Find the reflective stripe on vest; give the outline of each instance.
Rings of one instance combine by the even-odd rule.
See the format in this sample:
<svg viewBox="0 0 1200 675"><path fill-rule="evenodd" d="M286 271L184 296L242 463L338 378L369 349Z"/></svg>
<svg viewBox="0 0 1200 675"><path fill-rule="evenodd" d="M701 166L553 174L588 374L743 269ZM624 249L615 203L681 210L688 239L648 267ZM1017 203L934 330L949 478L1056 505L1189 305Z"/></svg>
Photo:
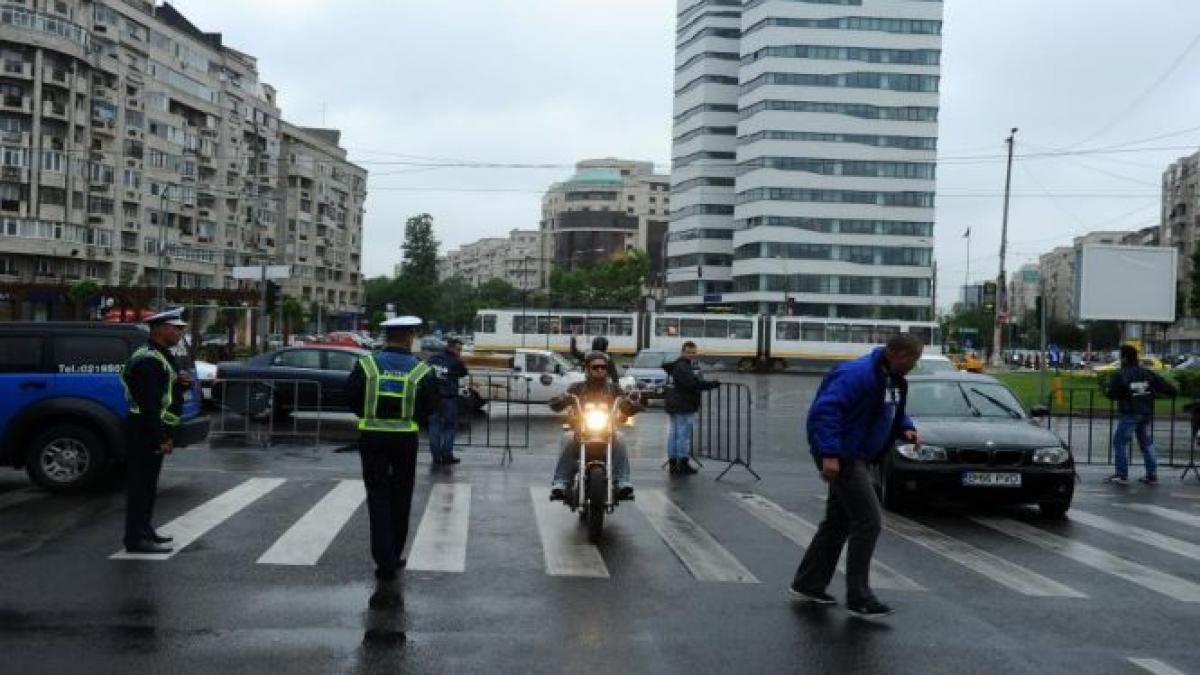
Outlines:
<svg viewBox="0 0 1200 675"><path fill-rule="evenodd" d="M131 413L142 414L132 395L126 379L130 365L144 358L156 359L168 375L168 382L162 397L160 419L163 424L169 426L178 426L181 422L181 418L169 410L173 402L173 392L177 379L177 373L165 356L159 351L144 344L134 352L122 370L120 379Z"/></svg>
<svg viewBox="0 0 1200 675"><path fill-rule="evenodd" d="M364 415L358 424L358 430L399 433L416 433L419 429L414 419L417 394L419 382L432 370L427 364L419 361L410 371L402 375L397 375L389 371L381 371L373 355L368 355L361 358L359 362L363 369L365 377L365 396ZM379 403L387 399L400 399L400 417L379 417Z"/></svg>

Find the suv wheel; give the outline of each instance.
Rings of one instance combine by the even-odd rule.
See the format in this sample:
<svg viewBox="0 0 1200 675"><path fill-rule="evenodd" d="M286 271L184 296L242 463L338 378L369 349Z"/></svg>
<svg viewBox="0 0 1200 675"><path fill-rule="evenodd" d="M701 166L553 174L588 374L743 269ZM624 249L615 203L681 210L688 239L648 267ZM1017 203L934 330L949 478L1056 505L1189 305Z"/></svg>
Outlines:
<svg viewBox="0 0 1200 675"><path fill-rule="evenodd" d="M26 469L31 479L37 484L49 490L63 492L82 490L94 484L103 475L107 460L107 453L103 440L95 433L84 426L66 423L56 424L34 436L27 446Z"/></svg>

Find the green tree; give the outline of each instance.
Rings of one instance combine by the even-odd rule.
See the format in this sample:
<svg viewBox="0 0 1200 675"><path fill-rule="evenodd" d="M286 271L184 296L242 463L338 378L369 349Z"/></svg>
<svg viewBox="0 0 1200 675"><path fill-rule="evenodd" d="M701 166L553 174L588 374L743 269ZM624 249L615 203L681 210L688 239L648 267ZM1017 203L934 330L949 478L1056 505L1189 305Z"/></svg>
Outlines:
<svg viewBox="0 0 1200 675"><path fill-rule="evenodd" d="M89 300L96 296L100 290L98 285L93 280L84 280L74 284L68 289L67 293L72 309L72 317L76 319L82 318L83 310Z"/></svg>
<svg viewBox="0 0 1200 675"><path fill-rule="evenodd" d="M433 218L428 212L408 218L405 227L405 240L402 246L403 254L403 276L415 277L427 281L437 279L437 263L439 242L433 235Z"/></svg>
<svg viewBox="0 0 1200 675"><path fill-rule="evenodd" d="M568 272L560 269L552 270L550 277L550 299L555 304L566 307L599 307L619 309L635 308L642 294L643 285L649 273L649 258L643 251L632 249L620 258L609 260Z"/></svg>
<svg viewBox="0 0 1200 675"><path fill-rule="evenodd" d="M283 319L283 333L284 345L290 342L290 337L298 328L303 326L306 320L306 314L305 309L301 301L296 297L289 295L285 295L283 299L281 310Z"/></svg>
<svg viewBox="0 0 1200 675"><path fill-rule="evenodd" d="M1191 269L1189 277L1189 288L1187 293L1182 295L1186 295L1186 306L1188 310L1188 314L1193 317L1200 317L1200 246L1191 254Z"/></svg>

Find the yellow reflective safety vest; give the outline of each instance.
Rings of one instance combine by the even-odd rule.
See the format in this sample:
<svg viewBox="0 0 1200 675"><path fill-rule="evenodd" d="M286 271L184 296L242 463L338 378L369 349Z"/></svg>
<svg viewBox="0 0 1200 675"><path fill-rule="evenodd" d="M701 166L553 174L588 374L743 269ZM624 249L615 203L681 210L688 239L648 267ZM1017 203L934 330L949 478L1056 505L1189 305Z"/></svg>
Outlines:
<svg viewBox="0 0 1200 675"><path fill-rule="evenodd" d="M128 370L132 365L145 358L154 359L161 365L167 375L168 381L162 396L161 402L160 419L163 424L170 427L178 426L181 422L181 418L170 410L174 400L173 393L178 377L177 372L165 356L159 351L148 345L144 345L135 351L122 369L120 378L131 413L142 414L130 390L127 380Z"/></svg>
<svg viewBox="0 0 1200 675"><path fill-rule="evenodd" d="M418 389L422 379L431 372L431 368L425 363L410 355L401 355L382 352L365 355L359 361L365 376L364 414L357 425L360 431L399 433L416 433L420 429L414 419Z"/></svg>

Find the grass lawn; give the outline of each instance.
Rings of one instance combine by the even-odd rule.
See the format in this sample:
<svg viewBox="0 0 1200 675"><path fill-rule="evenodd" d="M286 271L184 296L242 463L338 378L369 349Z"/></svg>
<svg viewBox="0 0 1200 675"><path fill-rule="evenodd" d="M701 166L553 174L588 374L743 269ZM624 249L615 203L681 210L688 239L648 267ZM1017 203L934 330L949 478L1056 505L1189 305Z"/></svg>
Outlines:
<svg viewBox="0 0 1200 675"><path fill-rule="evenodd" d="M1056 375L1050 372L1045 375L1045 396L1050 396L1053 390L1056 378L1061 380L1062 398L1054 401L1053 412L1065 411L1069 405L1072 410L1086 410L1090 407L1098 412L1110 410L1111 401L1100 391L1095 374L1089 371L1068 371ZM1039 382L1041 375L1035 372L1003 372L1001 373L989 373L1007 385L1027 407L1046 402L1045 398L1039 396L1040 387ZM1172 411L1172 400L1159 398L1156 402L1156 414L1167 415ZM1181 397L1175 401L1175 410L1180 413L1186 400Z"/></svg>

